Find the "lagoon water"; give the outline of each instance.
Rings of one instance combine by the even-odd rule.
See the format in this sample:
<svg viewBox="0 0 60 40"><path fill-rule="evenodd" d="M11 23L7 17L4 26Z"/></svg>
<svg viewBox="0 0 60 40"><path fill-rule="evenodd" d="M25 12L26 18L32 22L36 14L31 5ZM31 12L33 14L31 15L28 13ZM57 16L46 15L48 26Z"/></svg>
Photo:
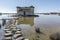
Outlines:
<svg viewBox="0 0 60 40"><path fill-rule="evenodd" d="M21 28L22 30L23 36L28 39L31 40L37 40L35 39L42 40L50 40L49 37L52 33L59 32L60 32L60 16L56 15L43 15L37 14L40 16L38 17L20 17L17 22L18 26L17 24L17 28ZM2 40L4 36L4 30L3 32L4 27L1 27L0 30L0 40ZM44 34L38 34L35 32L35 28L38 28L36 27L40 28L40 31ZM1 20L0 23L3 23L1 21L3 20ZM5 18L8 17L7 15ZM1 18L1 15L0 17Z"/></svg>
<svg viewBox="0 0 60 40"><path fill-rule="evenodd" d="M53 33L58 32L60 31L60 16L57 15L39 15L39 17L21 17L18 22L19 26L18 28L20 27L20 28L22 28L24 36L27 38L31 40L35 40L38 39L38 40L50 40L49 36ZM38 34L35 32L35 28L40 28L40 30L43 34ZM40 37L38 38L38 36ZM45 34L45 35L44 35Z"/></svg>

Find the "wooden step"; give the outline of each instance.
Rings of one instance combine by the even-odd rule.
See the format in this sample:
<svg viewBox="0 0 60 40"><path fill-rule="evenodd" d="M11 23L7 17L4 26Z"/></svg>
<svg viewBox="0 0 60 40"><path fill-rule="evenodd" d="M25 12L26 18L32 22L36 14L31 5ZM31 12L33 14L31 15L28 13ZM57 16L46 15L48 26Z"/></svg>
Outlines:
<svg viewBox="0 0 60 40"><path fill-rule="evenodd" d="M10 31L10 29L3 29L6 31Z"/></svg>
<svg viewBox="0 0 60 40"><path fill-rule="evenodd" d="M16 31L16 34L21 34L23 32L19 31Z"/></svg>
<svg viewBox="0 0 60 40"><path fill-rule="evenodd" d="M21 31L21 29L17 29L17 31Z"/></svg>
<svg viewBox="0 0 60 40"><path fill-rule="evenodd" d="M14 37L14 39L18 38L22 36L22 34L16 34L12 37Z"/></svg>
<svg viewBox="0 0 60 40"><path fill-rule="evenodd" d="M5 33L5 35L3 36L7 37L12 36L12 33Z"/></svg>
<svg viewBox="0 0 60 40"><path fill-rule="evenodd" d="M28 39L23 39L26 40L30 40Z"/></svg>
<svg viewBox="0 0 60 40"><path fill-rule="evenodd" d="M24 37L18 37L20 38L16 38L16 40L24 40Z"/></svg>
<svg viewBox="0 0 60 40"><path fill-rule="evenodd" d="M5 31L5 33L11 33L11 31Z"/></svg>
<svg viewBox="0 0 60 40"><path fill-rule="evenodd" d="M3 40L12 40L12 37L5 37L5 39Z"/></svg>

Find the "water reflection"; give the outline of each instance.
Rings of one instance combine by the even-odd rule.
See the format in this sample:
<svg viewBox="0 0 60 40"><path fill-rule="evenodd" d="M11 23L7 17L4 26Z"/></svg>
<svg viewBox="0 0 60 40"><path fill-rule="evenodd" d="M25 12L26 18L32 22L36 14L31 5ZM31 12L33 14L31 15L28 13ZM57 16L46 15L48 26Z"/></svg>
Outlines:
<svg viewBox="0 0 60 40"><path fill-rule="evenodd" d="M21 17L20 19L19 17L18 24L30 24L31 26L34 25L34 17Z"/></svg>

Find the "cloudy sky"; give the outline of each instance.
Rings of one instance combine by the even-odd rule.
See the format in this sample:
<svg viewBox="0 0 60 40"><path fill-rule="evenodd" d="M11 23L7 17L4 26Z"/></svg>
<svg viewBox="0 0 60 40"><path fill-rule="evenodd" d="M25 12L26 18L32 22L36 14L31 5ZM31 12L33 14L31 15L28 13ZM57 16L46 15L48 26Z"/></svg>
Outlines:
<svg viewBox="0 0 60 40"><path fill-rule="evenodd" d="M60 12L60 0L0 0L0 12L4 13L8 12L6 13L11 13L16 12L16 6L29 6L33 5L35 7L35 11L36 13L49 12Z"/></svg>

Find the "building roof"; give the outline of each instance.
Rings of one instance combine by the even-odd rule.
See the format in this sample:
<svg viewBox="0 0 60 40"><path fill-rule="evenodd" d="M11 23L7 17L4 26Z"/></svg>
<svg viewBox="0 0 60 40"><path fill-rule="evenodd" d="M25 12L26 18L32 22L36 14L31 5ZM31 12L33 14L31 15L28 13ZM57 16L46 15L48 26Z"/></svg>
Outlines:
<svg viewBox="0 0 60 40"><path fill-rule="evenodd" d="M17 6L17 8L34 8L34 6L24 7Z"/></svg>

